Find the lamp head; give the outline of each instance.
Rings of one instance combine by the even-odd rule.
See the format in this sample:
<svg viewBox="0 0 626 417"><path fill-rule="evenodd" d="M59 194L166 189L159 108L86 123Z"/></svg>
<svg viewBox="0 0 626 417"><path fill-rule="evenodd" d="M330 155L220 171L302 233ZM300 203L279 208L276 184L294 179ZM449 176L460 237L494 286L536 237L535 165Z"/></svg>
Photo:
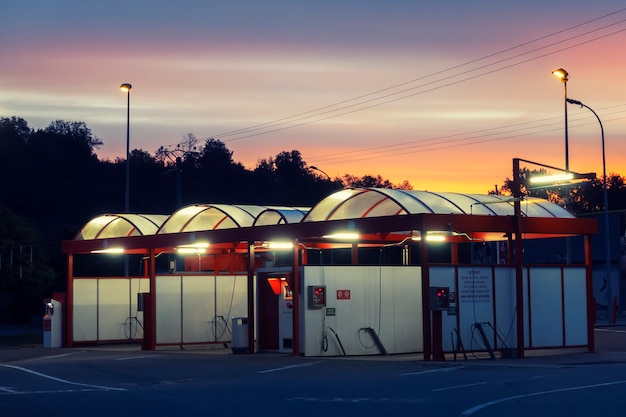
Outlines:
<svg viewBox="0 0 626 417"><path fill-rule="evenodd" d="M129 83L123 83L122 85L121 83L120 89L125 92L130 92L132 85Z"/></svg>
<svg viewBox="0 0 626 417"><path fill-rule="evenodd" d="M562 82L564 82L568 81L569 77L569 75L568 73L565 69L561 68L560 68L553 71L552 70L552 74Z"/></svg>

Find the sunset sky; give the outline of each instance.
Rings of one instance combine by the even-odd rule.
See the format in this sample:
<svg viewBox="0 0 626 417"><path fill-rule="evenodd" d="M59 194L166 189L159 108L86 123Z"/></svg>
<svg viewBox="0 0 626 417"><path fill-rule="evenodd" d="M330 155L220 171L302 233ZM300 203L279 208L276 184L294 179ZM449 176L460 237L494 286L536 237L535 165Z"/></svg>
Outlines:
<svg viewBox="0 0 626 417"><path fill-rule="evenodd" d="M202 143L210 137L222 140L233 153L234 160L252 169L260 159L272 157L282 151L299 150L307 164L317 166L332 177L344 175L380 175L396 184L407 180L418 190L486 193L511 175L512 158L517 157L564 168L564 86L550 72L561 67L569 71L568 96L593 108L602 120L605 135L607 172L626 176L626 5L623 0L551 2L530 0L523 2L464 0L430 2L417 0L217 1L112 0L96 2L67 0L12 0L3 4L0 20L0 117L22 116L35 129L46 127L52 120L83 121L104 144L97 152L99 159L126 158L126 94L118 90L121 83L130 83L130 147L152 153L161 146L176 145L190 132ZM602 173L600 124L589 110L569 104L569 162L571 171Z"/></svg>

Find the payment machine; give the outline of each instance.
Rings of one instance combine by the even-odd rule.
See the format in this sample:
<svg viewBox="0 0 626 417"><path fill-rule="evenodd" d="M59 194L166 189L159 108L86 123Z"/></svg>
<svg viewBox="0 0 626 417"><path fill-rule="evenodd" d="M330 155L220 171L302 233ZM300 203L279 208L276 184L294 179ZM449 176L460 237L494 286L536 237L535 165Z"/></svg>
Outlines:
<svg viewBox="0 0 626 417"><path fill-rule="evenodd" d="M53 348L62 347L62 303L54 299L44 299L45 314L43 320L43 348Z"/></svg>

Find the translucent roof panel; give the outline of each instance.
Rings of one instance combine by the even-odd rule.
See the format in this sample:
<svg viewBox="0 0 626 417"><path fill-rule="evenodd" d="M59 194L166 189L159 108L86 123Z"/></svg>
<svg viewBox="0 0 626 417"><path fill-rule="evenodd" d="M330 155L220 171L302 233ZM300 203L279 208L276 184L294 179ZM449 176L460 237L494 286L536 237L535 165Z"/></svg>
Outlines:
<svg viewBox="0 0 626 417"><path fill-rule="evenodd" d="M204 230L210 230L226 228L233 228L245 226L251 226L256 216L250 213L260 213L263 209L256 206L240 206L220 204L211 205L207 204L199 204L185 207L173 213L163 225L158 232L160 234L197 231Z"/></svg>
<svg viewBox="0 0 626 417"><path fill-rule="evenodd" d="M327 197L310 210L302 221L318 221L370 217L428 213L445 214L464 214L514 216L514 206L512 196L469 194L446 192L437 193L425 191L367 188L354 189L342 190ZM575 217L566 210L546 200L531 198L525 200L521 203L522 215L534 217Z"/></svg>
<svg viewBox="0 0 626 417"><path fill-rule="evenodd" d="M265 210L258 215L254 223L254 226L261 225L267 225L291 223L297 223L301 221L304 216L309 210L309 208L271 208Z"/></svg>
<svg viewBox="0 0 626 417"><path fill-rule="evenodd" d="M76 240L103 239L110 238L132 236L151 235L156 233L158 229L166 220L169 216L163 215L119 214L105 214L92 219L88 223L83 226L74 239Z"/></svg>
<svg viewBox="0 0 626 417"><path fill-rule="evenodd" d="M267 216L263 222L271 222L263 224L275 224L299 221L310 208L271 207L256 205L201 204L185 207L172 214L158 232L159 234L221 229L244 227L249 227L255 224L260 224L257 220L259 216ZM274 210L273 214L267 212Z"/></svg>

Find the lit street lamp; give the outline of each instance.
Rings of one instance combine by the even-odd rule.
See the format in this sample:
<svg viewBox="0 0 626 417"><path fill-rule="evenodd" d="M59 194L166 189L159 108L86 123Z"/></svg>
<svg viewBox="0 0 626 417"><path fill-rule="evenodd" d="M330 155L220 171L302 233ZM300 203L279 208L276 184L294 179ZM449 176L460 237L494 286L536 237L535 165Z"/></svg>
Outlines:
<svg viewBox="0 0 626 417"><path fill-rule="evenodd" d="M564 109L565 131L565 170L569 172L569 157L568 134L568 123L567 100L567 82L569 79L569 74L564 68L560 68L553 71L552 70L552 74L562 82L564 86Z"/></svg>
<svg viewBox="0 0 626 417"><path fill-rule="evenodd" d="M130 209L129 205L130 195L130 143L129 139L130 117L130 90L132 89L132 85L129 83L123 83L120 87L121 90L127 93L127 116L126 139L126 166L125 189L125 213L129 213Z"/></svg>
<svg viewBox="0 0 626 417"><path fill-rule="evenodd" d="M586 108L592 112L598 121L600 126L601 132L602 159L603 169L603 197L604 203L605 243L605 248L607 283L607 293L608 301L607 299L608 318L609 322L612 322L611 308L611 280L610 249L609 226L609 216L607 182L605 150L605 143L603 126L601 120L595 111L588 106L577 100L570 99L566 99L567 103L578 105L582 108Z"/></svg>

